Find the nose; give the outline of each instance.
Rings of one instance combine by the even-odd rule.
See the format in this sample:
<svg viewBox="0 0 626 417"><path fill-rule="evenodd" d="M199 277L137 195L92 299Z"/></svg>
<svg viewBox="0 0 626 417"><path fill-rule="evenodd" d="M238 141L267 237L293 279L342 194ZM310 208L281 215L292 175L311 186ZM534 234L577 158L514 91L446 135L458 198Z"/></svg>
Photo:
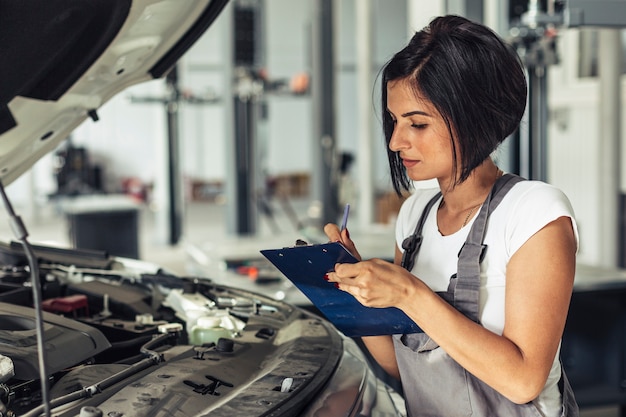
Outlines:
<svg viewBox="0 0 626 417"><path fill-rule="evenodd" d="M403 137L397 124L394 127L392 134L389 140L388 146L391 151L396 152L408 148L408 142Z"/></svg>

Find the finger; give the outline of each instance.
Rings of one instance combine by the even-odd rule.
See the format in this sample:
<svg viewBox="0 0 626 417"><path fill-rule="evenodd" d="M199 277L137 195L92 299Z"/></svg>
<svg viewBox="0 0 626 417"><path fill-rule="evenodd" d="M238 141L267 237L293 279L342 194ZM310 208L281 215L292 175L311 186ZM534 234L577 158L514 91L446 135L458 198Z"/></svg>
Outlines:
<svg viewBox="0 0 626 417"><path fill-rule="evenodd" d="M353 285L350 284L345 282L334 282L336 288L340 290L348 293L353 294L358 288Z"/></svg>
<svg viewBox="0 0 626 417"><path fill-rule="evenodd" d="M355 298L358 302L364 306L368 306L368 300L361 295L362 289L357 286L344 283L335 283L336 288L344 292L349 294Z"/></svg>
<svg viewBox="0 0 626 417"><path fill-rule="evenodd" d="M350 239L350 235L348 230L347 228L341 231L340 232L341 242L344 246L349 247L354 247L354 242Z"/></svg>
<svg viewBox="0 0 626 417"><path fill-rule="evenodd" d="M355 245L353 241L351 240L350 235L348 229L344 229L341 233L341 242L358 260L362 260L362 258Z"/></svg>
<svg viewBox="0 0 626 417"><path fill-rule="evenodd" d="M339 276L336 272L332 271L330 272L329 272L324 276L324 280L330 283L336 284L341 283L348 283L354 277L343 277Z"/></svg>
<svg viewBox="0 0 626 417"><path fill-rule="evenodd" d="M330 241L334 242L339 241L341 241L341 233L338 226L337 225L332 223L329 223L324 226L324 233L326 234Z"/></svg>
<svg viewBox="0 0 626 417"><path fill-rule="evenodd" d="M359 263L337 263L334 267L335 280L340 281L351 280L358 277L360 272Z"/></svg>
<svg viewBox="0 0 626 417"><path fill-rule="evenodd" d="M337 271L332 271L327 273L324 277L324 279L328 282L333 284L337 284L352 285L354 280L357 277L350 275L341 275L336 272Z"/></svg>

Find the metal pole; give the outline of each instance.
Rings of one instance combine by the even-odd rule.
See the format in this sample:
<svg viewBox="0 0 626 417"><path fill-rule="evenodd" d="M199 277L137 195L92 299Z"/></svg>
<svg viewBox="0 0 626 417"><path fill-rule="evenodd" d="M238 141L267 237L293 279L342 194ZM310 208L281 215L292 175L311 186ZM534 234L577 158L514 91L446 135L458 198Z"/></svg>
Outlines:
<svg viewBox="0 0 626 417"><path fill-rule="evenodd" d="M225 101L225 120L232 120L226 127L227 178L225 183L227 200L226 208L227 230L230 235L252 235L257 232L256 179L256 127L258 91L251 74L251 68L258 44L258 38L252 33L256 28L256 15L260 9L252 4L243 3L233 3L223 11L228 14L228 24L225 31L225 51L228 52L226 69L224 75L228 94L233 98Z"/></svg>
<svg viewBox="0 0 626 417"><path fill-rule="evenodd" d="M222 76L224 92L223 109L224 113L223 120L227 121L224 125L225 151L225 156L227 161L226 168L226 176L224 184L224 189L227 203L224 206L224 215L226 219L226 230L229 235L235 235L238 228L238 214L237 210L238 202L236 192L236 167L233 162L237 151L235 141L235 115L234 56L235 43L234 36L234 2L229 2L222 12L221 36L223 40L222 55L222 59L224 63Z"/></svg>
<svg viewBox="0 0 626 417"><path fill-rule="evenodd" d="M528 11L521 16L521 25L511 29L511 34L515 33L512 40L527 68L528 88L528 106L519 132L515 137L515 141L520 145L517 153L518 161L512 161L511 165L519 168L520 175L534 180L548 181L547 174L548 149L547 142L547 130L548 108L547 101L548 87L547 82L549 65L557 63L556 46L556 37L546 29L559 19L547 15L540 10L538 1L532 0L528 2ZM525 130L524 125L527 120L529 128Z"/></svg>
<svg viewBox="0 0 626 417"><path fill-rule="evenodd" d="M373 63L372 52L373 48L372 31L371 0L355 0L356 15L357 79L358 130L359 144L357 159L359 186L358 218L361 227L365 229L374 222L374 213L375 195L373 174L374 168L372 121L375 119L372 111L371 94L373 87L372 67Z"/></svg>
<svg viewBox="0 0 626 417"><path fill-rule="evenodd" d="M168 151L167 157L168 177L168 224L169 228L168 232L168 242L171 246L177 244L182 234L182 219L184 199L183 194L182 179L180 169L179 130L178 122L179 112L179 97L177 66L175 66L166 77L166 82L172 98L166 103L167 113L167 127L168 135L167 139Z"/></svg>
<svg viewBox="0 0 626 417"><path fill-rule="evenodd" d="M230 162L234 164L235 174L234 180L236 201L236 235L252 235L256 233L256 219L257 215L255 189L255 141L256 131L255 98L251 96L236 95L234 99L235 135L235 152Z"/></svg>
<svg viewBox="0 0 626 417"><path fill-rule="evenodd" d="M547 66L541 65L537 66L530 66L528 70L529 98L529 111L530 137L528 142L530 159L529 179L547 181L547 74Z"/></svg>
<svg viewBox="0 0 626 417"><path fill-rule="evenodd" d="M336 222L340 211L338 200L338 182L339 176L336 146L335 123L335 92L333 0L318 0L313 2L312 47L312 99L314 111L313 118L313 160L312 193L313 199L320 207L319 219L322 225L331 222Z"/></svg>
<svg viewBox="0 0 626 417"><path fill-rule="evenodd" d="M620 186L619 182L620 176L619 162L620 152L621 85L620 81L621 73L621 48L620 29L599 29L599 96L600 100L599 111L600 128L599 141L599 178L598 189L600 201L599 210L600 236L602 236L600 254L602 266L613 267L618 266L619 238L619 229L614 226L621 223L618 213Z"/></svg>

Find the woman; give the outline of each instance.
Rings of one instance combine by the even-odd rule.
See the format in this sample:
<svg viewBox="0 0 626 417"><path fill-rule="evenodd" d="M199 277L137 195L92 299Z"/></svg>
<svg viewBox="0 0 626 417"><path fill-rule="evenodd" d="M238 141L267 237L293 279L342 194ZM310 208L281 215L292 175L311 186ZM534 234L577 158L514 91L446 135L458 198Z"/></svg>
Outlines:
<svg viewBox="0 0 626 417"><path fill-rule="evenodd" d="M327 279L368 307L396 307L406 313L425 333L363 337L363 342L381 367L402 382L409 416L575 416L579 412L559 361L559 350L573 285L578 237L573 211L567 198L557 189L540 181L517 181L521 178L503 174L490 157L499 144L517 128L526 106L526 82L523 68L516 53L488 28L457 16L437 17L386 64L382 74L383 126L387 144L392 181L397 192L410 189L411 181L437 179L438 189L415 191L401 207L396 226L396 252L394 264L375 259L352 264L338 264ZM349 233L330 223L324 230L331 241L339 241L361 259ZM468 256L471 238L486 248ZM474 279L467 271L467 258L477 266ZM415 249L417 239L410 238L417 232L421 237L422 246ZM491 201L492 188L503 190ZM415 228L423 214L421 231Z"/></svg>

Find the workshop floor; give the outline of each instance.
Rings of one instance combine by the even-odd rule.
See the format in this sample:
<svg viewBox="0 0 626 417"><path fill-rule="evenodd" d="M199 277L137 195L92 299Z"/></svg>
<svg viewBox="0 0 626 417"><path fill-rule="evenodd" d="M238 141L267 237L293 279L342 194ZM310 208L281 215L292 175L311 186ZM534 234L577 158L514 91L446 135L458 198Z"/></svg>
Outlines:
<svg viewBox="0 0 626 417"><path fill-rule="evenodd" d="M220 204L204 202L186 203L183 225L183 237L179 243L175 245L165 244L156 240L154 215L146 208L141 210L139 233L139 252L142 260L155 263L175 273L183 275L188 274L189 257L188 246L202 245L208 242L217 242L228 237L225 221L227 215L225 206ZM29 240L34 243L50 243L66 247L70 246L67 222L61 213L50 207L36 209L35 214L30 215L18 212L22 217L29 234ZM278 217L277 222L283 230L277 231L276 226L265 220L260 220L259 229L260 239L266 239L267 236L285 233L285 243L291 240L287 237L295 234L295 227L289 225L289 221L284 214L277 213ZM620 411L618 407L604 407L581 410L580 417L620 417ZM13 235L4 214L0 218L0 240L11 240ZM302 202L295 202L300 205L298 212L306 212L306 204Z"/></svg>

